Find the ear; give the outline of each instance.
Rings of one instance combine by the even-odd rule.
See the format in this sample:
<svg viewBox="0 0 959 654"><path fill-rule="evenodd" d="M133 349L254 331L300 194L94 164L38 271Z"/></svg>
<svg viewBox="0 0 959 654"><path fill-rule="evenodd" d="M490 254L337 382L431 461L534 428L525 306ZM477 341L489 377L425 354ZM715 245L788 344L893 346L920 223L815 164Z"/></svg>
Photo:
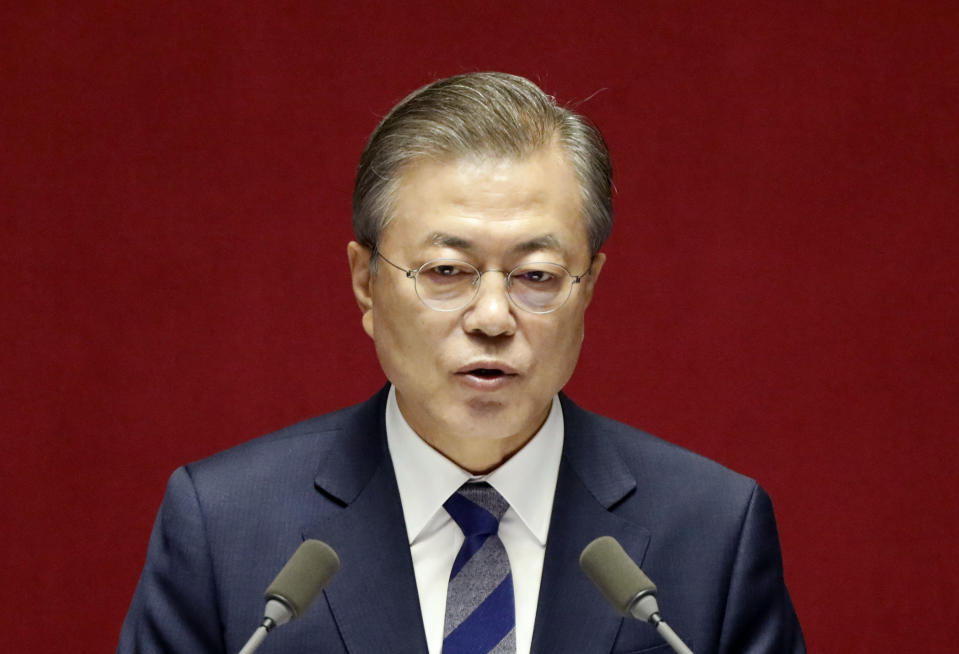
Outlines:
<svg viewBox="0 0 959 654"><path fill-rule="evenodd" d="M594 289L606 260L606 255L601 252L595 255L591 267L591 273L585 280L586 306L591 301Z"/></svg>
<svg viewBox="0 0 959 654"><path fill-rule="evenodd" d="M348 245L348 257L351 274L353 292L362 314L362 322L364 330L372 339L373 335L373 293L372 289L373 277L370 267L371 259L371 253L370 249L352 240Z"/></svg>

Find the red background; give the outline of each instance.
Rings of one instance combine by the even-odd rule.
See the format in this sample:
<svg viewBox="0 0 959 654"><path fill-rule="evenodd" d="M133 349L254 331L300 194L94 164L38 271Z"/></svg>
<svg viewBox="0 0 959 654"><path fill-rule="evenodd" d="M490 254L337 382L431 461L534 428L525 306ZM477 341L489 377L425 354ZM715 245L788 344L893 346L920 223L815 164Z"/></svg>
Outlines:
<svg viewBox="0 0 959 654"><path fill-rule="evenodd" d="M0 10L0 330L3 538L3 650L16 652L111 651L134 587L166 479L175 466L306 417L367 398L383 381L351 295L346 264L352 178L361 148L381 115L408 91L439 76L485 68L524 74L592 117L607 135L616 165L617 218L579 369L567 391L581 404L664 436L760 480L776 503L790 588L812 652L952 651L957 611L957 523L956 270L959 149L959 10L954 2L533 2L433 3L211 2L151 1L128 3L33 2Z"/></svg>

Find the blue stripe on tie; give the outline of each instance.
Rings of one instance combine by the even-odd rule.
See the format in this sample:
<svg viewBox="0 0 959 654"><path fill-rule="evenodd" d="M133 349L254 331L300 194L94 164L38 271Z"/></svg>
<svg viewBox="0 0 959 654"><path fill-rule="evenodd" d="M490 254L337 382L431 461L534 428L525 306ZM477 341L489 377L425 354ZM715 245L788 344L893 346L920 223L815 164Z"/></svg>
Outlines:
<svg viewBox="0 0 959 654"><path fill-rule="evenodd" d="M514 627L514 618L515 612L511 573L500 584L469 617L444 639L442 650L443 654L486 654L498 644Z"/></svg>
<svg viewBox="0 0 959 654"><path fill-rule="evenodd" d="M459 494L454 494L444 503L444 507L461 529L467 536L455 559L451 574L451 578L455 576L466 563L482 546L490 535L497 533L499 524L498 519L486 510Z"/></svg>
<svg viewBox="0 0 959 654"><path fill-rule="evenodd" d="M451 572L450 579L454 578L472 557L475 553L479 551L489 536L488 534L470 536L466 538L463 545L459 551L454 562Z"/></svg>

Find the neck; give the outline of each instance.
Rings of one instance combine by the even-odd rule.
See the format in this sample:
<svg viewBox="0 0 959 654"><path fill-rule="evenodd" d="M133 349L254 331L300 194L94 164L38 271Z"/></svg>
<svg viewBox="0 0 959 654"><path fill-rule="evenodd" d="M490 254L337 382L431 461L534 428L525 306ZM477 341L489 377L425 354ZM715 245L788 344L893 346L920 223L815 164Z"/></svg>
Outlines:
<svg viewBox="0 0 959 654"><path fill-rule="evenodd" d="M402 395L397 391L397 405L405 421L421 440L461 468L475 475L486 474L496 469L524 447L538 432L546 421L552 408L552 398L542 410L523 426L514 425L515 431L503 433L503 422L494 420L490 421L477 420L458 429L445 421L431 420L429 416L405 406Z"/></svg>
<svg viewBox="0 0 959 654"><path fill-rule="evenodd" d="M421 436L424 441L434 449L461 468L473 474L478 475L486 474L494 470L504 463L530 441L535 432L507 438L493 439L433 438Z"/></svg>

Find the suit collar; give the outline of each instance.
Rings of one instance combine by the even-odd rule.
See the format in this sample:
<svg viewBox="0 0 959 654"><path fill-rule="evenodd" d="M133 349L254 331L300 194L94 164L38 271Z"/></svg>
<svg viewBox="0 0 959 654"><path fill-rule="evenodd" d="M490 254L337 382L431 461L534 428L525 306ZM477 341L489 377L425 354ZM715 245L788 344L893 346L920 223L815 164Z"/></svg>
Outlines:
<svg viewBox="0 0 959 654"><path fill-rule="evenodd" d="M531 652L535 654L610 652L623 620L607 603L579 567L578 560L583 548L596 537L607 535L616 538L635 561L641 565L650 539L649 529L616 515L615 508L636 491L636 480L611 440L604 437L604 421L579 408L565 396L561 396L566 426L564 450L553 508Z"/></svg>
<svg viewBox="0 0 959 654"><path fill-rule="evenodd" d="M405 534L403 515L392 464L386 444L384 419L387 387L369 401L350 410L355 412L336 436L328 441L315 477L316 489L343 507L331 517L303 528L303 537L323 540L336 550L341 560L341 568L324 592L346 647L349 652L389 652L399 654L426 654L427 650L409 547Z"/></svg>
<svg viewBox="0 0 959 654"><path fill-rule="evenodd" d="M354 408L337 435L326 440L315 478L317 490L343 507L338 513L303 530L304 537L317 538L330 544L340 555L342 568L324 592L349 652L389 651L393 654L427 654L414 574L394 472L386 444L384 417L388 386L366 403ZM561 396L565 425L564 449L553 507L531 652L546 654L610 651L623 622L579 569L578 558L583 548L597 536L610 535L617 539L640 566L651 538L648 529L618 516L614 509L635 492L638 483L610 438L604 438L605 422Z"/></svg>
<svg viewBox="0 0 959 654"><path fill-rule="evenodd" d="M388 385L366 402L344 410L353 414L347 416L334 437L319 439L318 465L314 479L316 489L343 506L351 504L367 486L379 467L389 460L386 444L384 420L386 401L389 389Z"/></svg>
<svg viewBox="0 0 959 654"><path fill-rule="evenodd" d="M611 509L637 488L636 479L624 462L621 455L611 440L603 437L603 427L597 416L580 408L562 393L560 397L564 415L566 438L564 445L564 458L597 502L605 509Z"/></svg>

